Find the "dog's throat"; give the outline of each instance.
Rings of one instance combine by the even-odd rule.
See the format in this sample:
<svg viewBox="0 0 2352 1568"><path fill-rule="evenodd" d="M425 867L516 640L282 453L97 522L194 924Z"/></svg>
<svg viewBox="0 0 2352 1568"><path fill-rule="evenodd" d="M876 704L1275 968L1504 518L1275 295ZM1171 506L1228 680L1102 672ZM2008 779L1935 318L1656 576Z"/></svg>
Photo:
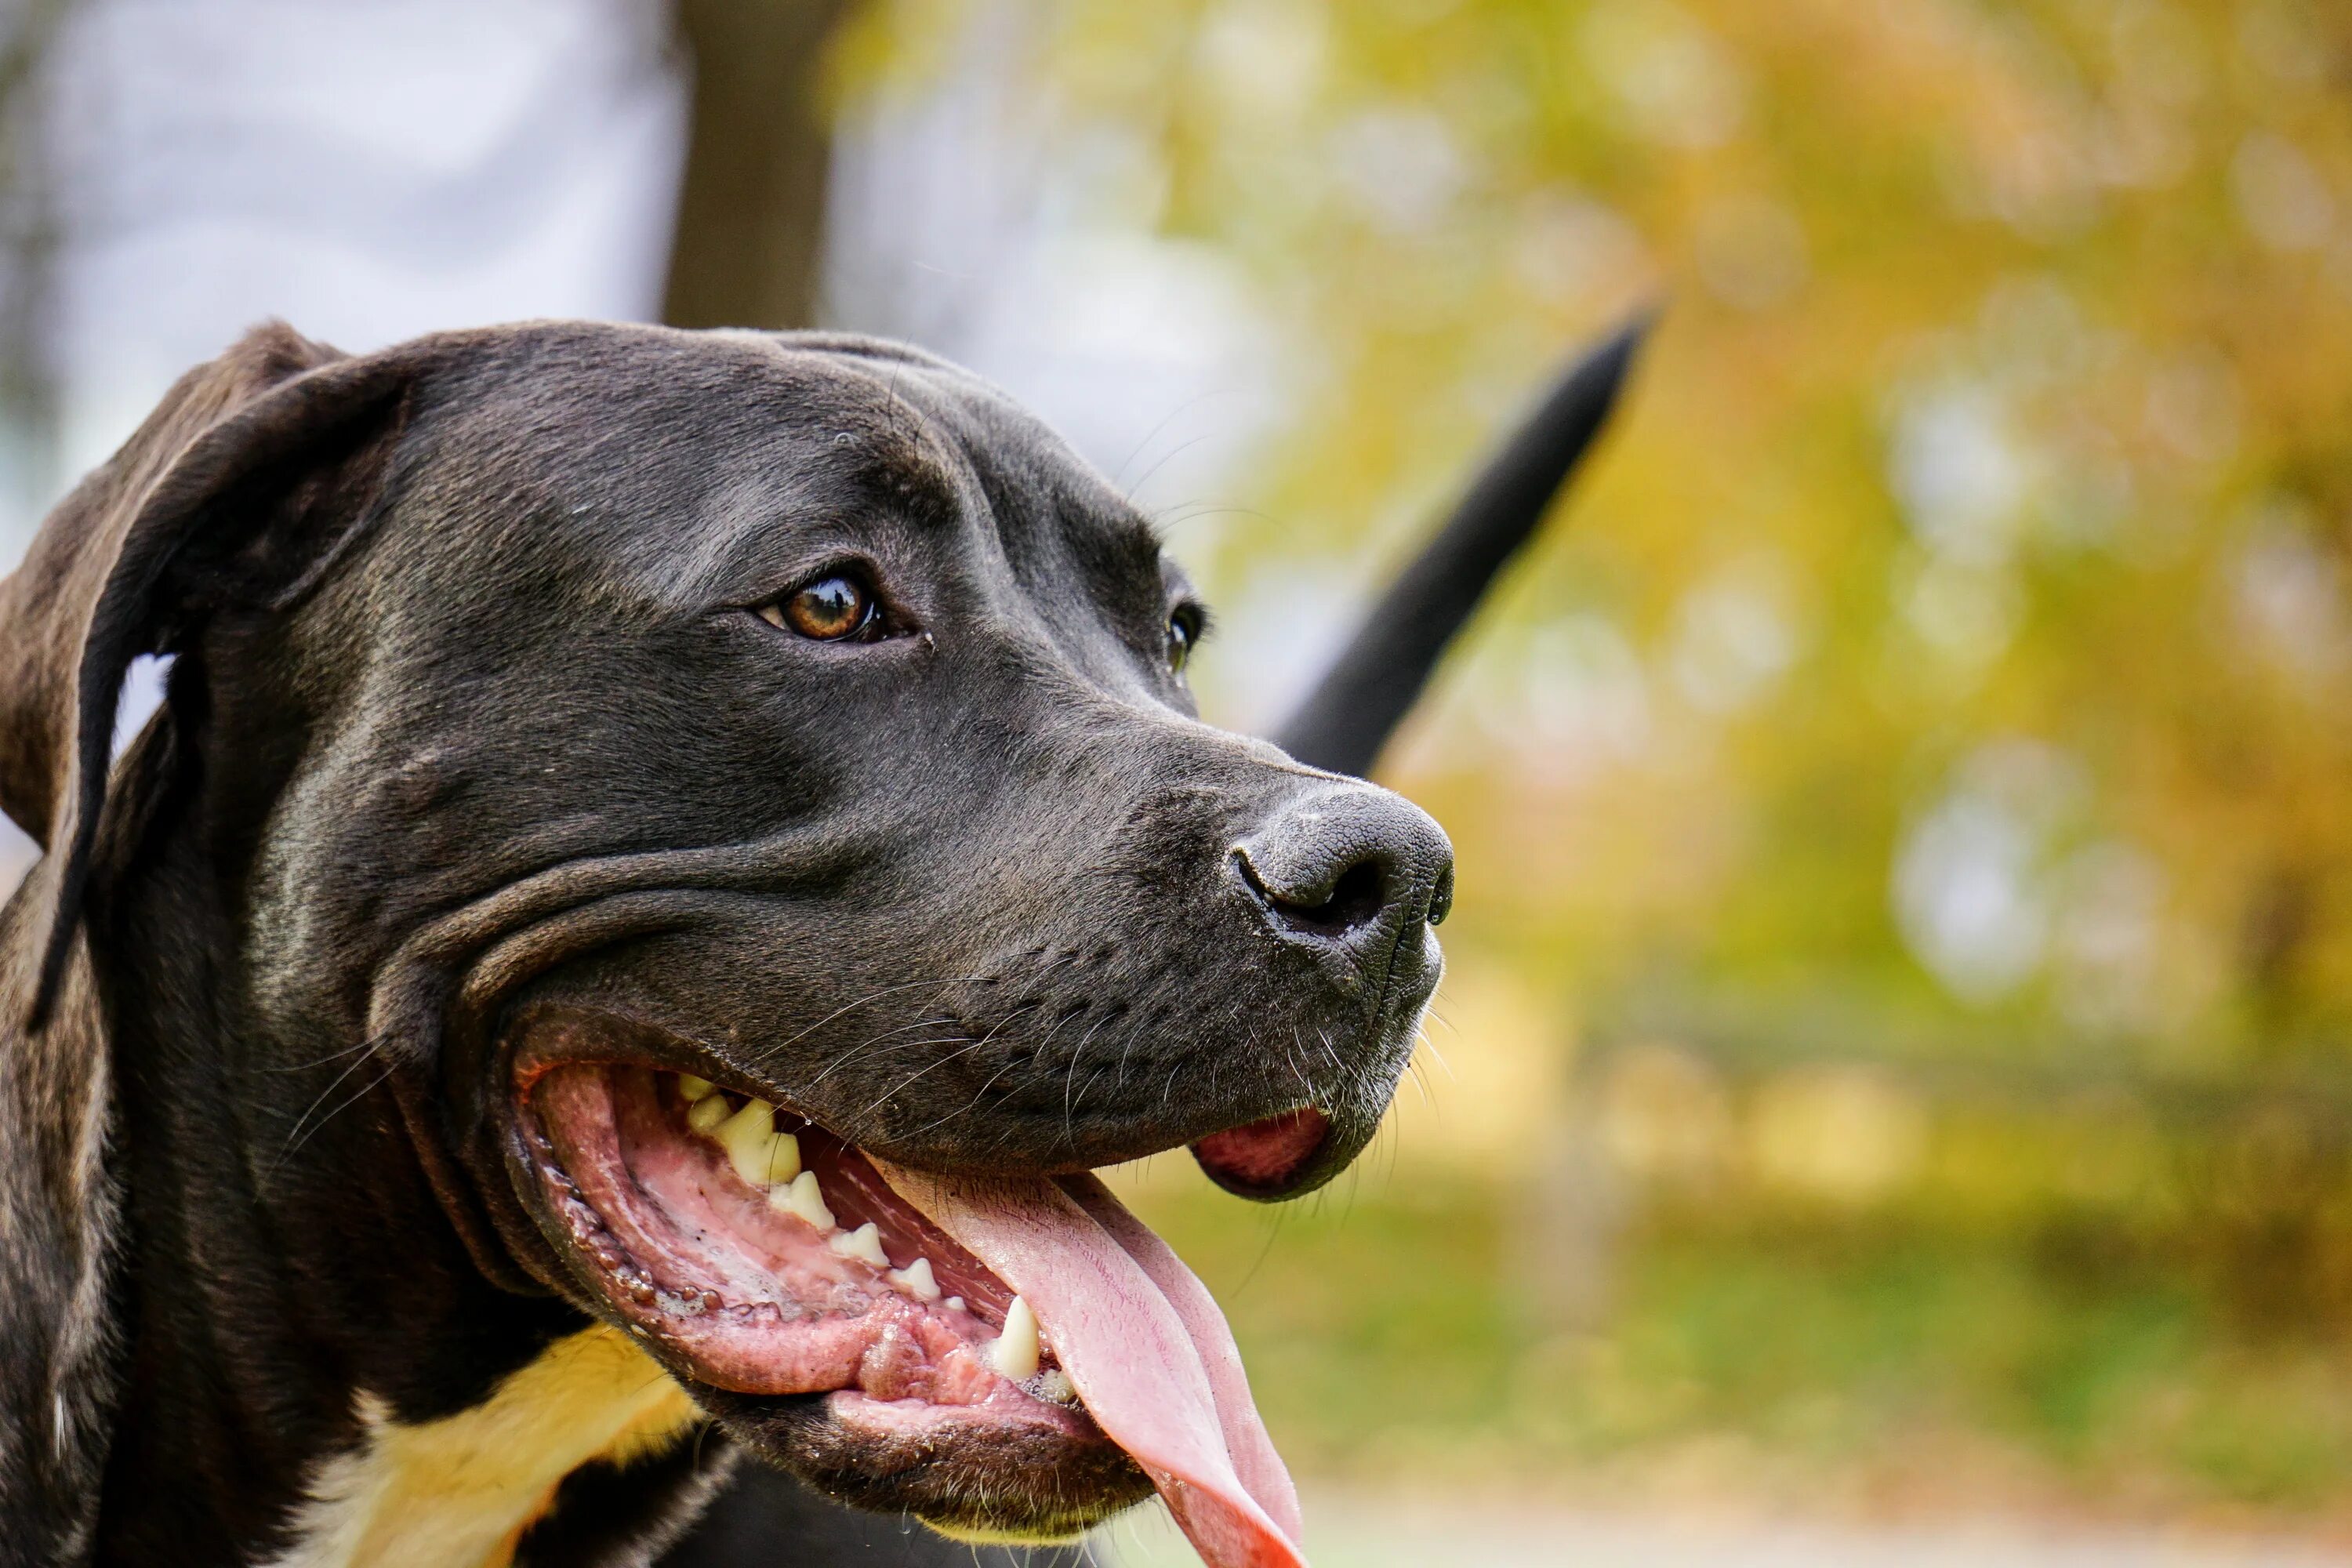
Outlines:
<svg viewBox="0 0 2352 1568"><path fill-rule="evenodd" d="M697 1413L677 1384L617 1331L601 1324L560 1341L503 1383L481 1406L415 1426L394 1422L382 1400L362 1392L357 1410L363 1431L359 1447L323 1463L312 1477L296 1522L295 1542L269 1568L401 1568L414 1564L447 1564L451 1568L506 1568L524 1531L546 1512L565 1476L597 1459L624 1467L659 1454L694 1426Z"/></svg>

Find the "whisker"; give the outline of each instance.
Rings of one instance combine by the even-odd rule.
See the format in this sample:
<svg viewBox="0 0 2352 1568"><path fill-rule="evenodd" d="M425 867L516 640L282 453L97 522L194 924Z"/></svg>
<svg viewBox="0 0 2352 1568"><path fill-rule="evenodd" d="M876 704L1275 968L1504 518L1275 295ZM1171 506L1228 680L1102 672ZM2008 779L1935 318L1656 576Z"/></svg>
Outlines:
<svg viewBox="0 0 2352 1568"><path fill-rule="evenodd" d="M1135 494L1163 467L1174 458L1208 438L1208 433L1203 433L1178 445L1163 455L1131 485L1128 489L1125 499L1132 505Z"/></svg>
<svg viewBox="0 0 2352 1568"><path fill-rule="evenodd" d="M1108 1022L1108 1017L1097 1020L1073 1048L1071 1054L1071 1064L1066 1078L1065 1137L1074 1137L1074 1121L1076 1104L1081 1103L1086 1093L1108 1064L1098 1064L1089 1076L1085 1086L1077 1090L1074 1100L1069 1092L1069 1083L1075 1077L1076 1068L1087 1045Z"/></svg>
<svg viewBox="0 0 2352 1568"><path fill-rule="evenodd" d="M838 1057L811 1081L809 1088L813 1089L834 1072L845 1066L862 1053L896 1035L920 1028L935 1027L960 1022L956 1017L950 1016L909 1023L872 1037L849 1048ZM907 1043L902 1042L892 1049L906 1048Z"/></svg>
<svg viewBox="0 0 2352 1568"><path fill-rule="evenodd" d="M283 1170L286 1163L302 1145L334 1119L361 1102L388 1079L400 1067L399 1059L395 1057L388 1061L383 1069L298 1137L292 1139L273 1163L270 1174L273 1178Z"/></svg>
<svg viewBox="0 0 2352 1568"><path fill-rule="evenodd" d="M363 1053L373 1050L380 1042L373 1037L352 1046L301 1063L265 1068L257 1070L272 1074L288 1074L309 1071L357 1053Z"/></svg>
<svg viewBox="0 0 2352 1568"><path fill-rule="evenodd" d="M990 1039L984 1037L979 1039L971 1040L960 1049L936 1058L918 1069L886 1091L855 1115L854 1121L861 1121L924 1076L940 1067L985 1047Z"/></svg>
<svg viewBox="0 0 2352 1568"><path fill-rule="evenodd" d="M1163 430L1180 416L1210 398L1231 395L1233 388L1212 388L1180 403L1157 423L1114 471L1113 483Z"/></svg>
<svg viewBox="0 0 2352 1568"><path fill-rule="evenodd" d="M959 1116L977 1109L989 1089L1015 1064L1009 1060L977 1089L967 1105L954 1109L916 1131L910 1136L918 1137ZM1001 1133L997 1146L1001 1146L1006 1135Z"/></svg>
<svg viewBox="0 0 2352 1568"><path fill-rule="evenodd" d="M386 1042L383 1036L372 1036L362 1043L354 1058L324 1088L298 1119L288 1135L289 1147L281 1150L279 1157L280 1162L302 1136L311 1116ZM341 1056L353 1054L348 1050L336 1055Z"/></svg>
<svg viewBox="0 0 2352 1568"><path fill-rule="evenodd" d="M797 1032L762 1054L770 1056L779 1053L813 1033L848 1013L886 996L904 991L929 986L942 986L960 984L977 984L983 976L948 976L941 979L907 983L884 988L841 1007Z"/></svg>

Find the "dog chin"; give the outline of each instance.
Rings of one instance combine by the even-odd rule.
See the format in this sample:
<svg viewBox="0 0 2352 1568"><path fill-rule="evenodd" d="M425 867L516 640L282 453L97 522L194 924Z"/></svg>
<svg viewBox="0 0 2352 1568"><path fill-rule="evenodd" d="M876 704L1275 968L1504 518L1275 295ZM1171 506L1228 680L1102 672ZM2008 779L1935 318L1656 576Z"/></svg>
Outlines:
<svg viewBox="0 0 2352 1568"><path fill-rule="evenodd" d="M975 1542L1052 1542L1067 1540L1151 1494L1151 1484L1130 1458L1083 1419L1029 1419L1005 1409L882 1400L846 1391L782 1402L715 1394L704 1399L731 1436L835 1498L868 1510L913 1514L943 1533Z"/></svg>
<svg viewBox="0 0 2352 1568"><path fill-rule="evenodd" d="M688 1075L618 1063L567 1062L545 1069L530 1084L515 1125L542 1222L583 1282L743 1441L826 1490L868 1508L911 1512L946 1529L999 1538L1064 1538L1150 1494L1150 1481L1090 1418L1027 1304L984 1264L899 1196L861 1152L811 1122Z"/></svg>

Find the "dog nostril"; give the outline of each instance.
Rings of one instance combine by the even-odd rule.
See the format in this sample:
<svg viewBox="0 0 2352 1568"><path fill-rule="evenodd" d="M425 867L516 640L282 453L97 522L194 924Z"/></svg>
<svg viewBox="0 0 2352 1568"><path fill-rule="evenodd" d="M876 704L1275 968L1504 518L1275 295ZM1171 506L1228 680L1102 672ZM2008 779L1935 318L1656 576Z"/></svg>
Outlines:
<svg viewBox="0 0 2352 1568"><path fill-rule="evenodd" d="M1348 866L1327 885L1299 889L1269 887L1245 851L1236 851L1234 858L1242 878L1282 924L1300 933L1319 937L1344 937L1379 920L1388 908L1389 868L1379 857L1367 857Z"/></svg>
<svg viewBox="0 0 2352 1568"><path fill-rule="evenodd" d="M1305 889L1277 889L1267 885L1244 848L1236 848L1232 858L1249 888L1283 925L1311 936L1346 936L1360 926L1370 926L1388 907L1388 868L1379 856L1370 856L1344 869L1330 884Z"/></svg>
<svg viewBox="0 0 2352 1568"><path fill-rule="evenodd" d="M1372 785L1342 785L1293 799L1233 849L1233 868L1272 927L1292 939L1345 946L1444 919L1454 899L1454 850L1428 816Z"/></svg>
<svg viewBox="0 0 2352 1568"><path fill-rule="evenodd" d="M1414 806L1369 785L1342 784L1290 800L1232 851L1234 867L1269 924L1283 935L1313 942L1346 945L1402 934L1423 921L1442 919L1451 900L1451 849L1440 829Z"/></svg>
<svg viewBox="0 0 2352 1568"><path fill-rule="evenodd" d="M1386 905L1384 886L1387 879L1382 867L1371 860L1360 861L1343 871L1324 899L1309 903L1269 894L1269 902L1286 921L1321 934L1342 935L1378 918Z"/></svg>

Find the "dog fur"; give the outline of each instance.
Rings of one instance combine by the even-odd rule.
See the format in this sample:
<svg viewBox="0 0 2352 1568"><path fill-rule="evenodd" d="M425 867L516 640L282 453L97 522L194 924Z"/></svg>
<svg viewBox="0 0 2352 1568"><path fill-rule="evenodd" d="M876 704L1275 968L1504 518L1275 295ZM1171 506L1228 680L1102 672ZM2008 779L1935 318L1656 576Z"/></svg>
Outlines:
<svg viewBox="0 0 2352 1568"><path fill-rule="evenodd" d="M0 805L46 851L0 916L0 1563L392 1563L384 1534L461 1453L509 1447L535 1412L584 1400L574 1447L523 1463L471 1525L497 1562L640 1561L745 1447L866 1506L947 1511L1020 1479L946 1463L913 1478L845 1442L810 1401L717 1394L674 1361L644 1362L647 1404L623 1397L616 1317L509 1168L514 1052L587 1030L685 1069L716 1056L895 1161L945 1171L1059 1173L1138 1157L1285 1110L1310 1091L1333 1127L1283 1196L1344 1167L1378 1123L1432 984L1451 858L1434 825L1393 797L1199 724L1163 645L1175 575L1140 518L999 394L926 355L854 339L545 323L442 335L355 359L270 327L184 379L131 442L57 510L0 596ZM906 568L920 627L852 666L832 650L774 644L750 609L832 552ZM1276 929L1265 889L1235 881L1234 843L1281 876L1376 861L1381 896L1342 940ZM944 1005L968 1022L971 1053L919 1070L858 1042ZM164 708L111 771L109 751L122 672L146 653L174 656ZM870 1000L935 974L963 977L921 999Z"/></svg>

